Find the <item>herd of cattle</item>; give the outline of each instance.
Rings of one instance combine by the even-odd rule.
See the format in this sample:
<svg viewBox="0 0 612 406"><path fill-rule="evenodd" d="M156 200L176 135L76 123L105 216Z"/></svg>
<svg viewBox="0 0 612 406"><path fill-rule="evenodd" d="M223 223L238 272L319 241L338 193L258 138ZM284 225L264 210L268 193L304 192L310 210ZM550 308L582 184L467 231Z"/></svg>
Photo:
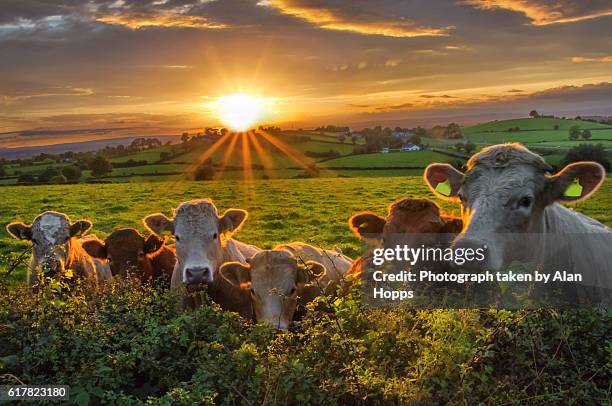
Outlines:
<svg viewBox="0 0 612 406"><path fill-rule="evenodd" d="M171 289L182 293L186 304L190 298L186 293L205 289L210 298L224 309L238 313L243 317L286 329L294 318L296 308L311 301L323 292L355 277L368 262L368 254L354 261L337 250L322 249L303 243L282 244L269 251L231 238L249 216L243 209L229 209L220 217L211 199L198 199L179 204L171 219L160 213L146 216L143 221L150 234L147 238L132 228L117 229L103 241L86 235L93 225L85 220L72 223L66 214L50 211L40 214L31 225L16 222L8 225L7 230L13 237L33 242L29 285L36 284L40 273L60 275L69 269L75 276L93 285L132 273L137 275L145 284L169 278ZM504 235L527 233L542 235L535 248L544 262L546 256L546 236L550 234L578 233L596 238L585 238L582 245L567 250L560 262L591 274L600 285L612 287L612 273L607 261L612 253L610 242L611 230L605 225L556 203L576 201L586 198L602 184L606 174L603 167L595 162L574 162L555 175L540 156L517 144L502 144L485 148L471 158L464 173L447 164L430 164L425 171L424 180L439 198L461 201L462 218L454 218L443 213L437 204L427 199L403 198L391 204L385 218L369 211L356 214L349 219L349 226L358 237L377 240L379 245L385 245L385 235L396 234L445 233L453 236L448 243L454 246L470 246L486 243L488 248L486 269L499 270L512 261L514 254L511 243ZM580 186L579 193L567 194L566 190L577 181ZM166 245L165 235L173 235L174 245ZM439 189L441 182L448 187Z"/></svg>

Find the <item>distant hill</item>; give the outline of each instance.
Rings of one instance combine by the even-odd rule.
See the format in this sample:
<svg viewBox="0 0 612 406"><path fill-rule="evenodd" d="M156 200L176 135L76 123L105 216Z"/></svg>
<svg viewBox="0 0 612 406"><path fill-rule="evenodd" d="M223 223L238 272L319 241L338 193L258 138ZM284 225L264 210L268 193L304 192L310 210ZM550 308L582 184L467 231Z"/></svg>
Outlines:
<svg viewBox="0 0 612 406"><path fill-rule="evenodd" d="M80 152L96 151L104 148L108 146L129 145L135 138L142 138L139 136L128 136L130 137L114 138L100 140L77 142L40 146L8 148L0 148L0 158L13 159L30 157L42 153L57 154L69 151ZM150 138L158 138L163 144L168 141L175 142L178 140L178 136L166 135L168 136L150 136Z"/></svg>
<svg viewBox="0 0 612 406"><path fill-rule="evenodd" d="M569 130L572 126L577 126L582 129L609 128L612 126L588 121L568 119L552 118L522 118L520 119L498 120L466 127L462 129L465 134L469 134L485 132L502 132L512 128L518 127L521 131L526 130L530 131L541 130L555 130L555 125L557 125L559 130Z"/></svg>

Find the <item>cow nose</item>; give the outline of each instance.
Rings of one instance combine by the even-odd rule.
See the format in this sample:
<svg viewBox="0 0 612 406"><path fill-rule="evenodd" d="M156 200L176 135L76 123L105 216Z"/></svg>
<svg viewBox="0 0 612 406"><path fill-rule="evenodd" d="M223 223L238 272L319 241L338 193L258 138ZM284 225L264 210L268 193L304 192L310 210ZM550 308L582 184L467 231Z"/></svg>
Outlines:
<svg viewBox="0 0 612 406"><path fill-rule="evenodd" d="M208 283L212 282L212 270L208 267L190 267L185 270L185 275L187 284L204 283Z"/></svg>

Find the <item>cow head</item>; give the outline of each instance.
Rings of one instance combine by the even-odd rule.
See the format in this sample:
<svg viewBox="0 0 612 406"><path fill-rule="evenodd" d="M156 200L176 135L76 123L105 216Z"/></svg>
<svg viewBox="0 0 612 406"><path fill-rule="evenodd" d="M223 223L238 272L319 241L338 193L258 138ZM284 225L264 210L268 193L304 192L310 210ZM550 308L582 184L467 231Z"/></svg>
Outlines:
<svg viewBox="0 0 612 406"><path fill-rule="evenodd" d="M462 204L462 215L465 226L463 232L455 241L456 246L474 247L487 245L488 255L487 267L498 271L511 261L516 243L516 233L541 233L542 218L545 207L557 201L575 202L585 199L598 189L605 177L605 170L600 164L593 162L582 162L572 163L555 175L550 174L553 169L538 155L519 144L501 144L488 147L473 156L467 163L468 172L464 173L447 164L434 163L427 167L424 174L425 180L434 193L443 198L458 201Z"/></svg>
<svg viewBox="0 0 612 406"><path fill-rule="evenodd" d="M301 287L317 278L321 277L325 272L325 267L320 263L313 261L300 262L291 253L280 250L264 250L249 259L247 264L236 262L229 262L222 265L220 269L221 276L234 286L249 290L252 303L257 321L267 323L279 329L287 329L292 320L297 305L298 293Z"/></svg>
<svg viewBox="0 0 612 406"><path fill-rule="evenodd" d="M90 240L86 241L82 244L84 249L93 257L108 260L113 275L127 276L129 270L135 270L143 277L152 275L151 263L148 254L153 254L162 248L164 244L164 240L155 235L151 235L146 238L140 234L137 230L130 228L115 230L104 241L96 240Z"/></svg>
<svg viewBox="0 0 612 406"><path fill-rule="evenodd" d="M17 221L6 226L8 233L15 238L32 241L32 254L31 267L34 281L38 271L44 272L47 277L62 274L69 259L71 239L86 234L92 227L91 222L84 220L71 223L67 215L52 211L48 211L38 215L30 226Z"/></svg>
<svg viewBox="0 0 612 406"><path fill-rule="evenodd" d="M377 241L382 244L390 243L389 239L394 236L407 235L447 233L457 233L461 231L462 225L461 220L442 214L440 208L433 202L427 199L402 198L394 202L389 206L388 215L384 218L371 212L363 212L353 215L349 220L349 226L357 237Z"/></svg>
<svg viewBox="0 0 612 406"><path fill-rule="evenodd" d="M147 216L144 220L145 226L159 237L168 232L174 236L177 258L175 272L180 272L182 281L186 285L210 284L215 281L219 267L223 262L223 244L243 223L247 217L247 212L239 209L229 209L220 217L215 206L209 199L199 199L182 203L174 212L174 218L169 218L161 214L154 214Z"/></svg>

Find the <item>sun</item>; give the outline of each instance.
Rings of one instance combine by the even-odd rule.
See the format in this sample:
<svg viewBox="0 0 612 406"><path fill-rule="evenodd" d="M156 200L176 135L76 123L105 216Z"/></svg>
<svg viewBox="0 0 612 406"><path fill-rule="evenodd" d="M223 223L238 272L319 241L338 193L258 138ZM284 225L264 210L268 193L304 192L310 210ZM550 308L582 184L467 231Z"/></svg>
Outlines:
<svg viewBox="0 0 612 406"><path fill-rule="evenodd" d="M263 101L255 96L243 93L237 93L220 97L217 101L216 110L222 123L233 130L238 131L244 131L248 129L259 121L263 112Z"/></svg>

